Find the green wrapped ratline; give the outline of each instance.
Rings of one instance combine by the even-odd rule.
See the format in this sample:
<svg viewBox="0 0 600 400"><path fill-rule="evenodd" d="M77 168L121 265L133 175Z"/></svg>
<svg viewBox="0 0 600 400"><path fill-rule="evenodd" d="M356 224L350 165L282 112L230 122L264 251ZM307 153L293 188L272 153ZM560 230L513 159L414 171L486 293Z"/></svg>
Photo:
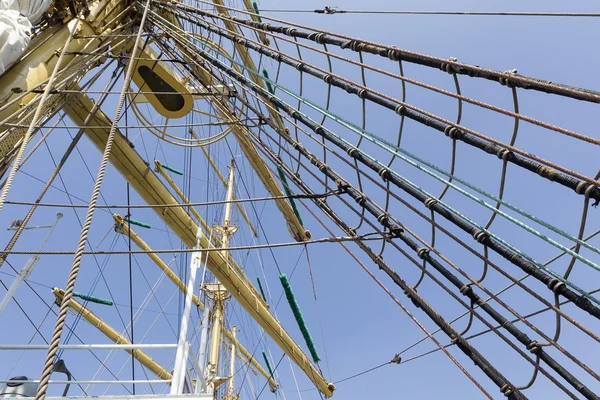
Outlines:
<svg viewBox="0 0 600 400"><path fill-rule="evenodd" d="M315 363L321 361L312 338L308 330L307 326L293 292L288 279L285 274L281 274L280 279L286 295L288 301L292 310L294 316L304 337L308 348Z"/></svg>
<svg viewBox="0 0 600 400"><path fill-rule="evenodd" d="M266 69L263 68L262 72L265 79L265 83L270 94L275 95L275 92L272 84L270 80L269 75ZM284 125L283 121L283 117L278 113L278 118L279 118L282 125L283 126ZM273 107L279 112L279 108L275 105L271 106Z"/></svg>
<svg viewBox="0 0 600 400"><path fill-rule="evenodd" d="M269 378L273 378L273 371L270 364L267 356L265 352L266 351L262 351L262 353L265 363L270 375L269 374Z"/></svg>
<svg viewBox="0 0 600 400"><path fill-rule="evenodd" d="M114 304L113 301L92 296L77 292L73 292L73 296L76 297L83 299L83 300L95 303L100 304L111 306Z"/></svg>
<svg viewBox="0 0 600 400"><path fill-rule="evenodd" d="M147 224L143 222L139 221L129 218L124 218L124 221L129 223L133 225L139 226L144 228L151 229L151 225Z"/></svg>
<svg viewBox="0 0 600 400"><path fill-rule="evenodd" d="M288 182L281 165L278 165L277 168L279 177L282 181L284 189L286 196L290 197L289 201L292 208L301 225L304 227L303 221L296 203L295 199L291 198L293 194L290 189Z"/></svg>
<svg viewBox="0 0 600 400"><path fill-rule="evenodd" d="M256 2L252 2L254 10L257 15L257 18L258 22L262 23L262 19L259 14L260 14L259 11L258 6Z"/></svg>
<svg viewBox="0 0 600 400"><path fill-rule="evenodd" d="M266 304L267 301L262 285L261 281L259 277L257 277L257 281L260 291L261 294L263 298Z"/></svg>
<svg viewBox="0 0 600 400"><path fill-rule="evenodd" d="M161 163L162 168L163 168L176 174L179 175L183 176L184 174L183 172L174 168L173 168Z"/></svg>
<svg viewBox="0 0 600 400"><path fill-rule="evenodd" d="M275 93L273 86L271 83L267 70L263 68L262 72L263 72L264 77L266 78L265 81L267 88L270 94L274 95Z"/></svg>

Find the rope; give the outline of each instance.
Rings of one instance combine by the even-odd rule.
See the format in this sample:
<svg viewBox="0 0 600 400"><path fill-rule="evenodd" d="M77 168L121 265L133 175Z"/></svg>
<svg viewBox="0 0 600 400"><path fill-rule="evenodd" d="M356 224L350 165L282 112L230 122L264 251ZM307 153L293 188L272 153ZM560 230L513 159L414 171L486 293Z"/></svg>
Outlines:
<svg viewBox="0 0 600 400"><path fill-rule="evenodd" d="M274 248L301 246L312 244L326 243L353 242L358 240L367 241L378 241L387 239L378 235L378 233L371 233L369 234L361 235L358 239L354 236L338 237L333 238L327 237L319 239L313 239L302 242L290 242L255 245L236 246L227 248L221 247L213 247L201 249L205 253L213 252L220 252L227 249L233 251ZM151 250L122 250L106 251L102 250L86 251L81 251L81 255L96 255L119 254L148 254L153 253L157 254L176 253L193 253L194 249L153 249ZM5 252L5 254L24 255L78 255L79 251L40 251L14 250L9 252Z"/></svg>
<svg viewBox="0 0 600 400"><path fill-rule="evenodd" d="M70 30L69 35L64 44L55 66L50 77L38 104L30 125L23 138L18 152L6 181L0 197L0 211L1 211L13 181L15 175L20 165L25 149L29 142L35 128L35 124L41 118L42 111L52 87L57 74L60 68L68 47L79 25L80 20L77 18L75 23Z"/></svg>
<svg viewBox="0 0 600 400"><path fill-rule="evenodd" d="M405 290L405 294L412 300L415 305L425 311L432 320L441 327L452 338L456 340L460 340L460 335L430 306L425 301L422 297L402 280L386 263L361 241L357 241L358 246L365 251L373 261L391 277L401 288ZM522 394L513 390L514 386L508 384L505 378L484 358L469 344L461 340L460 349L480 367L490 379L500 386L509 398L525 398ZM294 144L295 149L300 151L314 162L321 172L328 174L333 181L340 182L344 180L338 175L331 172L330 168L324 165L297 143ZM330 217L346 232L351 235L355 234L352 229L345 224L339 217L334 219L330 214ZM471 375L450 355L449 356L464 373L485 393L488 394ZM307 191L305 184L294 175L289 174L299 186L300 184ZM283 134L274 124L270 124L279 134L286 138L286 141L291 142L291 139ZM321 209L327 213L328 207L322 202L317 203ZM259 115L258 110L253 109L252 111ZM408 312L400 303L396 303L399 305L408 313ZM352 193L352 190L347 190L348 195ZM355 194L356 198L363 197Z"/></svg>
<svg viewBox="0 0 600 400"><path fill-rule="evenodd" d="M563 368L548 357L546 357L546 362L558 372L562 376L569 380L570 383L576 387L588 398L594 398L586 387L582 386L578 381ZM304 153L305 156L311 160L311 163L315 164L321 171L330 170L321 163L317 162L314 157L308 153ZM486 312L487 311L504 325L506 324L506 320L487 306ZM529 339L527 339L520 333L512 328L508 330L515 334L520 341L529 343ZM301 151L302 149L298 143L293 143L294 149ZM331 175L329 176L338 182L341 178ZM463 295L473 295L468 291L464 291ZM431 263L432 260L426 255L425 255ZM294 115L295 119L298 115L298 114ZM539 349L535 351L539 354ZM414 244L410 247L414 248ZM436 265L440 268L440 264ZM458 282L457 284L464 286Z"/></svg>
<svg viewBox="0 0 600 400"><path fill-rule="evenodd" d="M58 350L63 328L65 324L70 302L72 298L76 280L80 269L83 254L101 186L111 150L113 141L116 131L116 125L119 119L125 98L125 91L128 90L133 73L135 63L134 62L141 40L141 36L150 5L151 0L147 0L138 31L125 78L122 92L119 98L115 114L107 140L94 188L73 262L65 290L64 296L55 325L47 356L44 365L37 390L35 400L45 400L55 356ZM66 51L66 45L62 52Z"/></svg>
<svg viewBox="0 0 600 400"><path fill-rule="evenodd" d="M291 22L262 16L263 18L280 23L284 23L315 32L314 34L306 34L295 29L281 29L281 27L273 26L268 23L260 23L236 17L228 17L221 14L217 15L198 8L182 4L167 4L154 0L154 4L160 7L179 9L223 20L229 20L239 24L257 28L269 32L279 32L289 35L314 40L318 33L320 43L330 44L338 46L348 41L353 41L357 44L365 44L362 50L385 58L391 58L395 60L402 60L433 68L440 68L444 65L451 65L458 74L499 82L502 79L507 79L507 74L477 66L446 60L440 58L400 49L393 46L384 45L343 35L317 29ZM521 88L540 91L592 102L600 103L600 92L555 83L539 79L523 76L510 76L510 83ZM246 14L253 14L243 10L223 6L224 8ZM207 0L196 0L201 3L212 4Z"/></svg>
<svg viewBox="0 0 600 400"><path fill-rule="evenodd" d="M429 255L429 250L423 249L418 248L418 245L401 233L397 236L406 243L413 251L418 252L420 258L424 259L444 276L456 287L460 289L461 294L469 298L472 303L479 304L481 308L495 320L522 344L527 346L527 350L533 352L587 398L592 400L597 398L590 390L538 346L536 341L530 339L527 335L520 331L511 323L487 303L482 302L480 297L474 293L471 287L462 283L458 278ZM579 362L568 353L551 341L557 348L589 373L595 375L592 371L583 364ZM549 340L539 329L535 329L532 325L528 323L503 303L495 299L502 305L512 312L546 339ZM296 143L294 147L297 149L301 146ZM459 302L464 303L451 293ZM339 180L332 175L332 179ZM323 170L320 166L318 170ZM427 250L422 254L423 250ZM482 318L477 314L478 318ZM526 354L520 351L521 354ZM449 262L446 258L445 261Z"/></svg>
<svg viewBox="0 0 600 400"><path fill-rule="evenodd" d="M341 10L336 7L326 7L321 10L283 9L261 9L261 12L284 13L301 13L336 14L367 14L402 15L426 15L449 16L512 16L535 17L600 17L600 13L584 13L562 12L507 12L495 11L491 12L463 11L427 11L383 10Z"/></svg>
<svg viewBox="0 0 600 400"><path fill-rule="evenodd" d="M432 208L437 212L457 225L470 234L475 235L478 231L490 235L486 238L481 235L480 239L495 251L525 271L533 275L546 284L550 284L553 279L543 273L538 269L542 269L559 281L567 285L583 296L587 302L577 301L577 305L596 316L600 316L600 309L593 306L589 300L600 305L600 301L553 271L546 268L507 242L488 232L484 232L478 224L449 206L442 207L436 203ZM264 100L280 107L290 116L300 121L316 133L330 140L337 146L348 152L351 157L357 158L365 165L377 172L380 170L381 166L369 156L363 157L363 153L339 140L332 139L328 131L275 96L270 95L266 90L257 85L250 82L227 65L198 48L203 58L225 73L260 95ZM399 180L397 176L392 175L387 177L390 181L422 202L433 196L408 181ZM562 295L579 297L565 286L558 288ZM292 139L278 131L282 137L288 141ZM456 214L461 220L450 214ZM314 156L310 155L309 159L313 160ZM320 168L327 169L323 164ZM235 96L241 100L240 95ZM256 115L261 114L255 110Z"/></svg>
<svg viewBox="0 0 600 400"><path fill-rule="evenodd" d="M579 193L578 185L582 183L568 176L570 175L593 185L600 185L598 181L507 144L441 117L368 88L359 86L348 80L325 72L321 69L305 63L293 61L286 55L280 52L276 52L257 43L252 43L236 34L227 33L219 27L212 27L203 22L198 21L194 23L212 32L216 33L233 41L242 41L245 46L273 59L287 64L302 71L310 74L350 93L369 100L375 103L446 134L453 127L456 131L453 137L482 150L496 154L505 149L515 152L508 158L511 162L539 175L568 187ZM600 145L600 140L574 132L561 130L561 132L584 141ZM279 106L276 96L267 96L272 106ZM600 201L600 189L595 188L591 196ZM218 17L212 14L195 10L197 14ZM288 34L289 29L272 29ZM300 35L309 39L318 40L311 35ZM345 43L337 43L344 48L348 47ZM562 174L551 169L553 168L564 173ZM358 43L353 39L350 43ZM250 71L254 76L256 71ZM510 73L510 77L517 76ZM510 78L501 77L506 80Z"/></svg>
<svg viewBox="0 0 600 400"><path fill-rule="evenodd" d="M319 198L327 197L338 194L338 191L331 191L331 192L313 195L297 194L293 194L290 196L280 196L240 199L234 199L230 201L225 200L205 202L182 203L160 204L114 205L97 205L96 208L104 209L117 208L125 209L126 208L138 209L147 208L163 208L186 207L221 205L231 203L247 203L285 199L309 199L314 197ZM44 207L75 208L87 208L88 204L56 203L26 202L25 201L6 201L5 204L18 205L34 205Z"/></svg>

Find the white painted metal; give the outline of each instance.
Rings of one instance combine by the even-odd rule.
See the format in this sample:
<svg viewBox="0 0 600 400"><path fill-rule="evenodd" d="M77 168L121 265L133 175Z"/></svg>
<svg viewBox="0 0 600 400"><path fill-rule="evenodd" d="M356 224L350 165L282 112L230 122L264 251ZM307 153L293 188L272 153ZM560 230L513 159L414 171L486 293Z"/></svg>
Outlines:
<svg viewBox="0 0 600 400"><path fill-rule="evenodd" d="M204 378L204 371L206 364L208 337L209 311L207 307L203 313L201 336L200 340L198 360L197 363L198 367L198 373L195 392L198 393L206 393L207 388L207 384Z"/></svg>
<svg viewBox="0 0 600 400"><path fill-rule="evenodd" d="M187 364L186 351L186 341L192 303L193 291L195 286L197 271L200 266L202 253L200 243L202 232L199 226L196 237L197 243L193 251L190 267L190 275L188 283L184 308L181 324L175 363L170 394L175 395L181 394L183 390L183 385L185 377L185 368Z"/></svg>

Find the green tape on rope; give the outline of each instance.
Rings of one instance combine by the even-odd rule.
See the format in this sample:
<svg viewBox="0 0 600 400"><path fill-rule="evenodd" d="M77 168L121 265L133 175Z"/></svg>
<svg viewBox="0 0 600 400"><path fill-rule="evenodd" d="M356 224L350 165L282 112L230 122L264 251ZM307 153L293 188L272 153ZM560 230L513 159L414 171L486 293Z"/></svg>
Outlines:
<svg viewBox="0 0 600 400"><path fill-rule="evenodd" d="M100 304L111 306L114 304L113 301L92 296L77 292L73 292L73 296L76 297L83 299L83 300L95 303Z"/></svg>
<svg viewBox="0 0 600 400"><path fill-rule="evenodd" d="M263 75L266 79L265 82L268 90L273 96L275 93L275 92L270 80L269 75L266 69L262 69Z"/></svg>
<svg viewBox="0 0 600 400"><path fill-rule="evenodd" d="M275 95L275 92L268 73L266 69L263 69L262 71L265 79L265 83L269 92L271 95ZM282 125L284 125L284 121L282 115L278 113L277 115ZM276 109L279 113L279 108L275 105L271 105Z"/></svg>
<svg viewBox="0 0 600 400"><path fill-rule="evenodd" d="M151 229L151 225L147 224L143 222L139 221L129 218L124 218L124 221L129 223L133 225L139 226L144 228Z"/></svg>
<svg viewBox="0 0 600 400"><path fill-rule="evenodd" d="M267 355L266 355L265 351L262 351L262 353L265 363L270 375L270 378L273 378L273 371L269 362Z"/></svg>
<svg viewBox="0 0 600 400"><path fill-rule="evenodd" d="M258 6L256 2L253 2L253 6L254 10L257 15L257 20L262 23L262 20L259 14L260 14L259 11Z"/></svg>
<svg viewBox="0 0 600 400"><path fill-rule="evenodd" d="M307 326L293 292L286 274L282 274L278 277L280 277L281 282L288 301L292 310L294 316L298 324L302 334L305 340L314 362L318 363L320 359L313 340L308 330Z"/></svg>
<svg viewBox="0 0 600 400"><path fill-rule="evenodd" d="M176 174L179 175L183 176L184 174L183 172L174 168L168 166L164 164L161 164L162 168L163 168Z"/></svg>
<svg viewBox="0 0 600 400"><path fill-rule="evenodd" d="M261 281L259 277L256 278L258 283L259 289L261 293L262 297L265 302L267 302L266 298L262 285Z"/></svg>
<svg viewBox="0 0 600 400"><path fill-rule="evenodd" d="M281 165L278 165L277 170L278 170L278 174L283 184L285 194L289 197L289 201L292 208L301 225L304 226L303 221L296 203L294 199L290 197L294 195L293 194L290 189L288 182Z"/></svg>

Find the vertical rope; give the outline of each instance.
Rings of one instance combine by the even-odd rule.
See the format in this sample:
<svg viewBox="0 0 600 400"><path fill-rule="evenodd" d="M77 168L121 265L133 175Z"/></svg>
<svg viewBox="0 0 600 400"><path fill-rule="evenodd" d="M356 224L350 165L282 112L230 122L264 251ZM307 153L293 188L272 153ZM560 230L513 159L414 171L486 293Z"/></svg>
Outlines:
<svg viewBox="0 0 600 400"><path fill-rule="evenodd" d="M64 296L62 301L50 344L49 350L45 361L35 399L38 400L45 400L55 356L57 352L69 308L69 304L72 298L76 280L80 269L82 258L97 202L116 131L118 122L124 102L126 93L129 87L133 73L134 67L134 60L141 40L141 36L148 12L151 0L147 0L142 17L128 67L124 82L123 88L120 95L115 114L110 130L98 173L94 188L81 233L80 238L67 283Z"/></svg>

